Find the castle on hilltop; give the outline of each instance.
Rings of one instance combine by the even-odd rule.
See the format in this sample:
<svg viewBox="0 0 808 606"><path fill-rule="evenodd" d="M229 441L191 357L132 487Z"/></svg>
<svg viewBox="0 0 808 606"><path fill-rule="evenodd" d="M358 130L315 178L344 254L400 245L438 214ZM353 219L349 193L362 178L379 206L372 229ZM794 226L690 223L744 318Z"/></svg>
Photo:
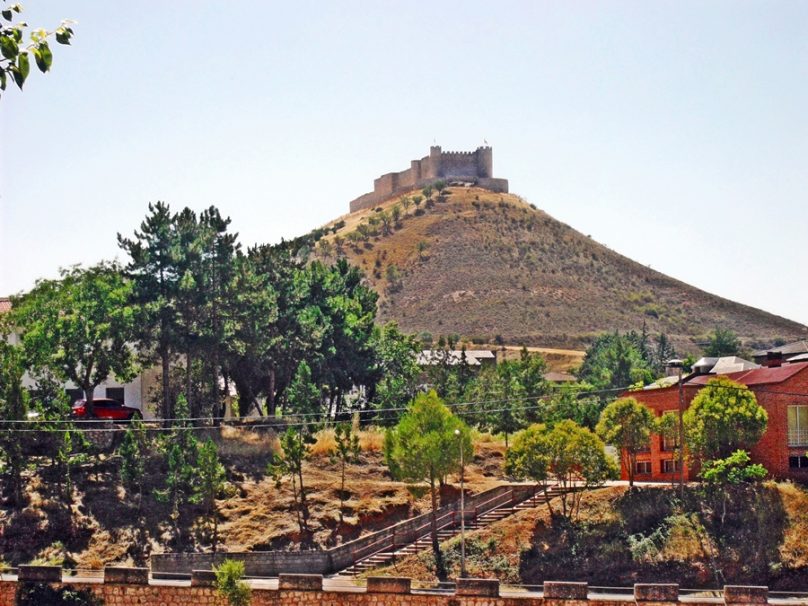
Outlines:
<svg viewBox="0 0 808 606"><path fill-rule="evenodd" d="M443 152L440 146L431 146L429 155L419 160L412 160L409 169L399 172L387 173L374 180L374 190L355 199L350 204L350 213L371 207L398 194L424 187L440 180L469 182L481 187L497 192L508 192L508 180L493 178L493 152L490 146L478 147L474 152Z"/></svg>

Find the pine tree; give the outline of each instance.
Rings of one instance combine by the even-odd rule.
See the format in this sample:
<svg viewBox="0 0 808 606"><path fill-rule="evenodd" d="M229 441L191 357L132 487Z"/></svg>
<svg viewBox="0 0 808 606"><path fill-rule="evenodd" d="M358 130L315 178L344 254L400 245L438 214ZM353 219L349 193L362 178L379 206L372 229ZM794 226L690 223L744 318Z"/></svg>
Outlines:
<svg viewBox="0 0 808 606"><path fill-rule="evenodd" d="M197 480L194 486L192 502L203 504L208 527L211 533L212 547L213 553L217 552L218 538L218 512L216 502L216 497L225 486L225 469L219 459L217 447L210 437L199 449L197 468Z"/></svg>
<svg viewBox="0 0 808 606"><path fill-rule="evenodd" d="M310 449L306 435L291 427L281 436L280 442L283 454L282 458L269 464L268 472L275 479L276 487L280 487L283 477L288 476L292 483L293 496L296 506L298 524L303 542L308 540L309 531L308 526L309 514L303 476L303 462L309 457Z"/></svg>
<svg viewBox="0 0 808 606"><path fill-rule="evenodd" d="M341 423L336 426L334 430L336 447L332 455L332 461L338 462L340 466L340 473L341 479L339 495L340 496L339 523L338 528L342 525L344 518L344 505L346 494L345 490L346 480L346 465L352 463L356 463L361 452L358 435L352 431L351 425L347 423Z"/></svg>

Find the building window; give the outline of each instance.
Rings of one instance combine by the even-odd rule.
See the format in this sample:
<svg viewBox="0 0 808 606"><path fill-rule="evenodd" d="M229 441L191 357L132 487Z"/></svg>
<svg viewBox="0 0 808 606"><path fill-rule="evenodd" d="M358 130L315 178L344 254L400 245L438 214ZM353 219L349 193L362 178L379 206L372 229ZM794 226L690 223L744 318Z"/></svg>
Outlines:
<svg viewBox="0 0 808 606"><path fill-rule="evenodd" d="M123 404L124 402L124 388L106 388L106 397L117 401Z"/></svg>
<svg viewBox="0 0 808 606"><path fill-rule="evenodd" d="M650 453L650 443L646 445L639 447L637 450L638 453Z"/></svg>
<svg viewBox="0 0 808 606"><path fill-rule="evenodd" d="M662 450L670 452L678 449L679 445L678 435L676 436L663 436L662 443Z"/></svg>
<svg viewBox="0 0 808 606"><path fill-rule="evenodd" d="M808 446L808 406L804 405L788 406L788 446Z"/></svg>
<svg viewBox="0 0 808 606"><path fill-rule="evenodd" d="M808 470L808 456L789 456L789 468L796 469L804 469Z"/></svg>
<svg viewBox="0 0 808 606"><path fill-rule="evenodd" d="M677 450L679 446L679 436L677 431L676 435L672 436L662 436L662 450L668 452ZM671 410L669 411L664 411L663 415L666 414L672 414L678 420L678 410Z"/></svg>
<svg viewBox="0 0 808 606"><path fill-rule="evenodd" d="M661 466L662 472L667 474L671 473L675 473L679 471L679 461L674 459L666 459L661 462Z"/></svg>
<svg viewBox="0 0 808 606"><path fill-rule="evenodd" d="M651 461L637 461L635 467L635 474L640 475L651 474Z"/></svg>

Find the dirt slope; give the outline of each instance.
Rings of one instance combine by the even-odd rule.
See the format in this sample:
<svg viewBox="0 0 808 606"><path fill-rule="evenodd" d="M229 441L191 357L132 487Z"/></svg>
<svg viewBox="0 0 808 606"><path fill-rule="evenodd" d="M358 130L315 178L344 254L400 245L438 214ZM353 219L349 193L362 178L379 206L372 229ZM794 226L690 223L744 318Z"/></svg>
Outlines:
<svg viewBox="0 0 808 606"><path fill-rule="evenodd" d="M681 348L693 350L695 342L720 325L736 331L748 345L767 345L777 338L804 338L808 329L796 322L701 291L624 257L510 194L496 194L477 188L453 187L445 191L442 200L434 193L431 200L406 209L398 223L387 230L380 224L369 240L352 243L348 234L401 202L394 198L376 208L346 215L330 225L343 225L333 236L325 256L343 254L366 271L377 290L382 293L381 320L395 319L409 333L459 334L480 343L500 342L570 348L579 347L594 335L603 331L639 329L645 321L650 331L666 331ZM392 264L400 278L390 279ZM418 242L423 242L426 248L418 251Z"/></svg>
<svg viewBox="0 0 808 606"><path fill-rule="evenodd" d="M636 582L674 582L690 588L714 588L729 584L766 585L773 589L804 590L808 581L808 533L808 490L793 484L771 482L759 487L737 487L730 497L732 505L723 519L714 499L695 487L688 488L684 503L678 500L678 488L662 485L630 491L623 485L594 490L584 496L579 517L571 522L550 515L545 505L518 513L481 530L470 532L466 539L467 570L470 577L497 578L508 584L540 585L544 580L586 581L599 586L630 586ZM371 571L367 575L389 574L429 581L434 580L434 561L430 552L422 552L383 569ZM460 571L460 540L455 538L443 544L452 577ZM561 506L556 498L551 504L557 514Z"/></svg>

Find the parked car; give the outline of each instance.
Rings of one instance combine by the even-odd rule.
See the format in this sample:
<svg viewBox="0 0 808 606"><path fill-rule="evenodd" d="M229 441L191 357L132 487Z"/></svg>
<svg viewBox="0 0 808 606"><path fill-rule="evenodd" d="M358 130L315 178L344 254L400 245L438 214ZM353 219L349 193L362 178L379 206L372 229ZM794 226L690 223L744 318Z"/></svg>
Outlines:
<svg viewBox="0 0 808 606"><path fill-rule="evenodd" d="M87 419L91 418L118 421L129 421L133 419L142 419L142 412L136 408L126 406L122 403L116 400L109 398L99 398L92 400L94 415L89 417L86 404L86 400L82 399L74 402L71 412L71 417L77 419Z"/></svg>

